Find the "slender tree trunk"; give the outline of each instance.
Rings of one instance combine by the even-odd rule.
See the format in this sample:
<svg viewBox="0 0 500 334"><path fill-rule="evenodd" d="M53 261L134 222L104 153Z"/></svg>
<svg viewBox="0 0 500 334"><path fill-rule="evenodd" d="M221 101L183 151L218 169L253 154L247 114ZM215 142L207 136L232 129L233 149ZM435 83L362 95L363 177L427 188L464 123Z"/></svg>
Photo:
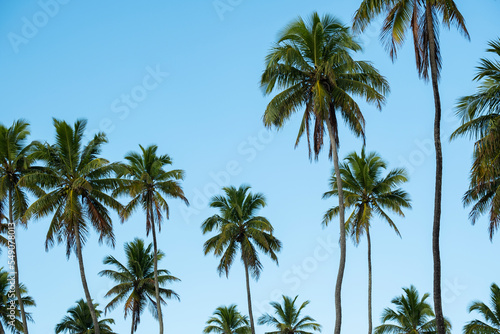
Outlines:
<svg viewBox="0 0 500 334"><path fill-rule="evenodd" d="M338 158L337 145L332 125L329 120L326 120L332 149L335 173L337 181L339 205L339 217L340 239L340 259L335 291L335 304L336 314L334 334L340 334L341 332L342 313L341 306L341 288L345 269L346 257L346 244L344 208L344 198Z"/></svg>
<svg viewBox="0 0 500 334"><path fill-rule="evenodd" d="M434 96L435 107L434 136L436 156L435 200L434 203L434 213L432 239L433 258L434 270L433 286L434 304L437 328L437 334L444 334L446 333L442 307L441 286L441 271L440 248L440 234L441 204L442 198L442 152L440 135L441 117L441 105L438 82L438 76L437 57L436 53L434 29L431 4L427 0L426 13L426 17L428 22L427 29L428 34L432 84Z"/></svg>
<svg viewBox="0 0 500 334"><path fill-rule="evenodd" d="M78 222L75 226L75 235L76 251L79 264L80 273L85 295L90 312L94 328L94 334L100 334L100 330L99 325L93 303L88 287L86 278L85 273L82 253L82 249L79 232L79 227Z"/></svg>
<svg viewBox="0 0 500 334"><path fill-rule="evenodd" d="M153 220L152 225L153 242L154 248L154 273L155 289L156 303L158 315L160 334L163 334L164 329L163 326L163 318L161 308L161 302L159 290L158 276L157 261L157 256L158 252L157 247L157 243L155 227L154 221Z"/></svg>
<svg viewBox="0 0 500 334"><path fill-rule="evenodd" d="M246 260L244 260L245 274L246 280L247 298L248 304L249 316L251 328L251 334L255 334L255 328L253 315L251 298L250 283L248 265Z"/></svg>
<svg viewBox="0 0 500 334"><path fill-rule="evenodd" d="M28 334L28 328L27 321L21 294L19 286L19 271L18 264L17 247L17 243L16 232L15 232L13 241L15 246L13 254L14 266L15 274L14 272L15 284L15 291L16 297L18 301L21 317L23 328L23 333ZM14 219L13 214L13 198L12 189L9 189L9 223L13 223L15 231L17 230L17 223Z"/></svg>
<svg viewBox="0 0 500 334"><path fill-rule="evenodd" d="M366 232L367 236L368 258L368 334L372 334L372 270L371 249L371 241L369 229L367 228Z"/></svg>

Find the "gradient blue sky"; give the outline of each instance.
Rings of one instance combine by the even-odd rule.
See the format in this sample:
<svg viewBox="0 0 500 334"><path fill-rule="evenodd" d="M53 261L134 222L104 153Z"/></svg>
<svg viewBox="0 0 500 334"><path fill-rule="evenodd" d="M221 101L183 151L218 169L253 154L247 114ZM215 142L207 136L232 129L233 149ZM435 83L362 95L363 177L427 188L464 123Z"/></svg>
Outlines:
<svg viewBox="0 0 500 334"><path fill-rule="evenodd" d="M88 118L89 130L105 130L110 140L102 153L111 160L120 160L129 150L137 150L139 145L158 144L160 152L172 155L174 167L186 170L185 191L192 204L188 210L181 202L171 201L171 219L164 224L158 243L167 256L161 265L183 280L171 287L181 295L181 302L171 301L164 311L167 333L200 333L215 307L235 303L246 313L244 274L240 262L235 263L228 279L217 277L217 259L203 255L202 246L207 237L201 234L200 223L215 211L207 208L207 199L225 185L247 183L267 196L269 206L260 212L274 224L277 237L283 241L279 267L265 259L261 281L251 283L256 315L269 311L268 302L284 294L312 301L306 312L323 324L325 334L334 330L334 286L338 264L337 225L323 229L320 223L324 211L335 202L320 199L327 189L331 166L324 153L318 162L309 163L305 142L293 149L299 119L295 116L280 133L264 129L261 118L269 97L264 97L258 83L265 57L279 30L298 15L306 16L315 11L332 14L349 24L359 1L322 0L306 1L224 1L232 10L217 14L213 1L64 1L50 19L40 13L42 1L1 1L0 14L1 123L8 125L17 118L27 118L32 124L32 139L53 141L52 117L72 122L78 118ZM374 302L374 325L378 325L381 312L406 285L415 284L421 293L432 292L431 226L432 222L434 163L432 141L433 101L431 87L417 78L411 44L406 45L394 65L378 41L379 22L359 38L366 49L356 57L372 61L388 79L393 89L382 112L362 104L367 123L367 149L377 151L394 167L408 167L412 179L405 187L413 199L413 209L396 221L404 238L400 239L385 225L376 220L373 230ZM473 299L488 300L490 284L500 278L497 259L500 249L499 241L489 242L485 217L472 227L460 200L467 187L472 144L466 140L446 141L458 123L452 112L457 97L474 92L474 67L485 54L486 42L498 37L500 2L492 0L456 1L466 18L472 39L469 43L454 31L441 33L444 63L441 86L443 106L444 176L442 247L444 310L454 326L453 333L460 333L465 322L473 318L466 309ZM20 275L39 306L32 310L35 323L30 326L33 334L49 334L77 299L84 297L74 255L67 262L63 245L44 252L44 239L49 220L30 222L29 229L18 231ZM347 266L343 291L344 333L366 332L367 274L365 241L357 248L348 242ZM97 275L104 267L101 260L109 253L123 260L123 244L137 236L145 238L144 218L139 212L123 225L115 219L116 249L98 245L93 233L83 252L92 296L103 307L108 300L103 296L113 283ZM361 142L342 128L340 157L360 148ZM131 319L124 320L121 307L107 315L116 319L115 332L128 333ZM137 333L154 333L157 324L146 312ZM122 100L132 93L141 101L128 106ZM30 31L27 23L36 20L41 27ZM156 81L146 76L157 71ZM261 334L268 328L257 327ZM5 251L1 261L6 264Z"/></svg>

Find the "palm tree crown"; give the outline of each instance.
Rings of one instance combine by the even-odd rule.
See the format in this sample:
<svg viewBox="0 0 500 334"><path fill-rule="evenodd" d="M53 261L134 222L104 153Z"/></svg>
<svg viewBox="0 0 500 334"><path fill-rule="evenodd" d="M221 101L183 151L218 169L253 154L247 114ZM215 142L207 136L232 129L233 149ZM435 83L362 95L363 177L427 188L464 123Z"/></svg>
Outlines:
<svg viewBox="0 0 500 334"><path fill-rule="evenodd" d="M237 309L237 306L233 304L228 307L224 306L221 306L216 309L212 317L207 321L207 325L204 329L203 333L210 334L210 333L221 334L250 334L251 331L247 317L242 315Z"/></svg>
<svg viewBox="0 0 500 334"><path fill-rule="evenodd" d="M258 321L259 325L268 325L273 327L277 330L270 332L265 332L268 334L277 334L281 333L286 334L311 334L315 331L321 332L321 325L315 322L315 320L309 316L302 316L302 311L309 303L309 301L305 301L299 307L296 303L298 296L292 299L291 297L283 296L283 305L276 302L271 302L271 306L274 308L276 316L274 316L267 314L261 316Z"/></svg>
<svg viewBox="0 0 500 334"><path fill-rule="evenodd" d="M470 215L473 225L480 216L489 210L489 233L491 238L500 225L500 198L498 190L500 186L500 113L499 109L500 103L500 65L498 60L482 59L477 69L477 74L474 80L481 82L475 94L460 98L457 107L457 114L463 124L452 134L451 139L467 135L477 140L474 147L474 161L472 166L470 187L464 197L464 204L468 205L474 203ZM488 51L500 58L500 39L489 43Z"/></svg>
<svg viewBox="0 0 500 334"><path fill-rule="evenodd" d="M426 302L430 294L425 293L421 299L418 292L414 285L409 288L403 288L404 294L398 297L394 298L391 302L396 306L395 310L386 307L382 314L382 320L383 324L375 328L375 334L404 334L408 333L421 334L434 334L437 332L436 327L436 321L434 313L430 304ZM451 324L445 318L445 323L446 333L451 333Z"/></svg>
<svg viewBox="0 0 500 334"><path fill-rule="evenodd" d="M500 332L500 288L495 284L491 284L491 308L483 302L477 301L472 304L469 308L469 312L476 311L481 314L485 321L477 320L473 320L466 324L463 331L464 334L491 334Z"/></svg>
<svg viewBox="0 0 500 334"><path fill-rule="evenodd" d="M267 106L264 116L265 125L280 128L294 113L303 107L304 111L296 142L296 146L305 132L309 143L312 136L313 154L317 157L322 147L326 121L332 125L336 142L338 145L338 128L337 111L356 136L364 136L364 119L359 106L351 95L360 96L380 108L385 101L384 95L390 90L387 81L369 62L353 60L351 53L361 50L361 46L355 41L349 29L334 17L327 15L320 17L317 13L313 13L307 22L300 18L288 25L280 34L277 42L266 58L266 69L262 75L261 84L267 95L276 90L280 91ZM315 129L310 133L311 120ZM311 156L311 149L309 144L309 151Z"/></svg>
<svg viewBox="0 0 500 334"><path fill-rule="evenodd" d="M108 277L118 283L106 293L105 297L114 297L105 308L106 312L114 309L119 303L124 302L124 313L125 319L130 314L132 318L132 333L136 332L140 321L140 317L147 305L155 318L158 316L156 305L154 274L154 257L151 243L146 247L143 240L137 238L130 242L125 244L126 264L123 264L112 256L107 256L104 260L104 264L113 266L118 270L113 270L109 269L101 271L98 275ZM158 270L160 288L161 302L166 304L165 299L169 299L173 297L179 300L179 296L173 291L163 287L165 284L181 280L173 276L166 270L162 269ZM165 256L160 250L157 257L159 261Z"/></svg>
<svg viewBox="0 0 500 334"><path fill-rule="evenodd" d="M82 298L76 302L77 305L67 310L68 314L56 325L55 330L56 334L62 333L73 334L94 334L95 332L93 323L89 308L86 302ZM117 334L111 329L110 325L114 324L114 319L103 319L98 321L100 333L105 334ZM98 304L93 304L97 318L101 317L103 311L97 310Z"/></svg>
<svg viewBox="0 0 500 334"><path fill-rule="evenodd" d="M351 234L356 244L360 243L360 237L364 235L370 227L370 223L375 216L379 216L389 224L399 236L399 230L385 210L389 210L404 218L403 208L411 208L409 196L405 191L397 187L408 180L406 170L399 168L390 170L385 176L381 175L387 168L387 164L377 153L371 152L367 155L363 147L360 156L355 152L349 154L341 165L340 171L344 193L344 201L346 209L354 209L346 222L346 228ZM338 196L338 190L336 176L333 171L330 183L331 190L324 194L322 198L329 198L333 196ZM339 212L339 206L333 206L324 216L323 222L326 226Z"/></svg>

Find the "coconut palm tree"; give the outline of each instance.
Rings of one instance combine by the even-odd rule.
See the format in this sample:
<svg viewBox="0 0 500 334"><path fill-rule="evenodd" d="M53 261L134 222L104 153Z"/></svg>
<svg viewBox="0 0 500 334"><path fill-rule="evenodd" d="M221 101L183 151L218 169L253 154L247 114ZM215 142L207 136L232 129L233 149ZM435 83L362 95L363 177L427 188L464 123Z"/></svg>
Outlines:
<svg viewBox="0 0 500 334"><path fill-rule="evenodd" d="M96 332L90 310L87 303L82 298L76 302L77 305L67 310L68 314L56 326L55 330L56 334L62 333L73 334L95 334ZM109 326L115 323L113 319L103 319L98 321L98 330L103 334L116 334ZM98 304L93 304L93 308L98 319L101 317L103 311L97 310Z"/></svg>
<svg viewBox="0 0 500 334"><path fill-rule="evenodd" d="M8 329L12 333L18 333L23 331L23 326L19 304L14 292L11 289L12 278L9 276L9 272L3 270L3 268L0 268L0 334L5 334L5 329ZM33 298L27 295L28 291L24 285L20 282L19 288L22 298L23 305L28 306L36 306ZM30 313L26 311L25 316L28 321L33 321ZM14 307L14 314L11 313L12 307ZM14 299L14 304L11 303Z"/></svg>
<svg viewBox="0 0 500 334"><path fill-rule="evenodd" d="M20 223L22 224L21 218L24 214L28 206L28 195L27 190L35 195L41 195L40 191L35 187L31 187L27 183L24 188L19 185L19 180L33 169L31 165L33 161L30 156L31 150L36 143L28 143L27 140L30 134L29 123L24 120L17 120L9 127L0 124L0 205L1 209L0 216L8 219L8 222L12 224L13 229L11 244L13 247L12 258L14 266L15 277L16 297L18 299L21 316L22 326L22 332L28 334L28 325L20 290L19 285L19 274L18 255L16 249L18 245L15 241L15 231ZM1 226L6 233L7 224ZM2 239L1 241L3 245L8 240ZM4 213L3 208L9 211Z"/></svg>
<svg viewBox="0 0 500 334"><path fill-rule="evenodd" d="M251 334L251 327L250 329L248 318L244 316L237 310L237 306L233 304L228 307L224 306L221 306L216 309L211 318L207 321L207 325L204 329L203 333L209 334L213 333L218 334Z"/></svg>
<svg viewBox="0 0 500 334"><path fill-rule="evenodd" d="M104 260L104 265L112 265L116 270L108 269L101 271L98 275L108 277L117 282L117 285L110 289L105 296L114 298L105 306L105 312L110 311L117 307L119 303L124 302L124 312L125 320L130 313L132 318L131 333L136 332L141 319L140 318L146 306L150 305L150 309L154 317L158 317L156 305L154 273L154 256L151 243L146 247L142 239L136 238L132 241L125 244L126 263L124 265L112 256L107 256ZM174 291L162 287L168 283L180 281L178 278L170 275L169 271L162 269L158 269L158 279L160 286L161 303L166 304L165 299L175 298L179 301L179 296ZM158 262L164 257L164 253L158 250Z"/></svg>
<svg viewBox="0 0 500 334"><path fill-rule="evenodd" d="M409 333L418 334L437 334L437 327L435 315L430 304L425 301L430 296L427 292L421 299L418 292L414 285L409 288L403 288L404 294L398 297L394 298L391 302L396 306L395 310L387 308L383 311L381 320L383 324L375 328L375 334L405 334ZM445 317L445 333L451 333L451 325Z"/></svg>
<svg viewBox="0 0 500 334"><path fill-rule="evenodd" d="M298 296L292 299L291 297L283 296L283 305L276 302L270 302L275 311L276 317L268 314L265 314L260 317L258 321L259 325L267 325L275 327L276 331L266 332L266 334L312 334L317 331L321 333L321 325L315 322L315 320L309 316L302 316L301 314L303 310L310 302L306 301L299 306L295 304Z"/></svg>
<svg viewBox="0 0 500 334"><path fill-rule="evenodd" d="M32 203L26 212L25 219L40 218L53 214L46 238L46 250L53 246L56 241L60 243L65 242L67 257L74 251L78 259L81 279L87 302L94 325L96 334L99 334L96 311L94 311L85 273L82 249L91 227L99 234L99 243L105 241L113 247L115 242L111 219L108 207L117 211L122 210L122 205L107 193L117 187L119 181L113 177L118 165L99 157L103 144L107 142L106 137L103 133L96 134L93 139L85 145L83 143L86 120L77 120L72 128L66 121L53 120L56 132L56 140L54 145L45 144L38 147L35 156L46 164L44 169L27 175L20 180L20 184L38 184L44 187L48 192Z"/></svg>
<svg viewBox="0 0 500 334"><path fill-rule="evenodd" d="M481 314L485 321L477 320L473 320L467 323L464 327L463 334L487 334L500 333L500 288L495 284L491 284L491 302L492 308L488 307L486 304L479 301L475 301L469 308L469 312L476 311Z"/></svg>
<svg viewBox="0 0 500 334"><path fill-rule="evenodd" d="M204 254L212 253L221 259L217 269L220 275L225 274L228 278L229 271L239 250L245 271L248 306L251 330L252 334L255 334L255 330L252 307L249 274L257 280L260 276L263 267L258 255L258 250L269 256L278 264L277 252L281 250L281 243L273 234L273 228L270 222L264 217L256 215L258 210L266 206L266 201L264 195L260 193L253 194L249 191L251 186L243 185L238 188L232 186L223 188L225 195L214 196L209 203L210 207L219 209L220 213L210 217L202 223L203 234L215 231L219 233L207 240L204 245Z"/></svg>
<svg viewBox="0 0 500 334"><path fill-rule="evenodd" d="M176 198L184 201L188 205L190 205L184 194L180 182L184 177L184 171L180 170L172 170L168 171L164 169L173 163L171 159L168 155L157 155L157 145L151 145L145 148L140 145L141 153L131 152L125 156L127 164L123 166L119 174L123 179L121 185L114 190L113 196L123 195L127 195L131 197L131 201L127 204L121 214L123 220L127 220L138 207L142 208L146 215L146 230L147 236L152 231L154 254L154 271L155 293L156 305L159 323L160 334L163 334L163 318L161 308L161 301L160 284L158 276L158 248L156 232L156 227L161 233L161 224L165 215L167 220L169 217L169 208L166 198Z"/></svg>
<svg viewBox="0 0 500 334"><path fill-rule="evenodd" d="M489 210L489 231L491 240L500 223L500 170L500 75L500 65L498 60L482 59L477 69L477 74L474 80L480 82L477 93L460 99L457 106L457 114L461 120L461 125L450 137L454 139L460 136L469 136L476 140L474 148L474 161L472 166L470 187L464 197L464 205L475 203L470 213L471 220L474 225L480 216ZM500 56L500 39L490 42L487 51L492 53L498 57Z"/></svg>
<svg viewBox="0 0 500 334"><path fill-rule="evenodd" d="M439 38L439 25L441 21L448 29L453 24L467 39L469 36L464 19L453 0L363 0L354 17L353 28L355 32L362 32L376 16L382 13L386 14L380 37L392 60L397 59L397 53L404 41L407 33L412 33L417 70L419 77L425 80L431 80L433 89L435 109L434 124L434 137L436 156L434 211L432 240L434 271L434 284L433 288L434 300L438 325L438 334L445 334L445 326L442 308L441 287L441 266L439 242L442 194L442 171L441 122L441 101L439 89L439 81L442 62Z"/></svg>
<svg viewBox="0 0 500 334"><path fill-rule="evenodd" d="M355 151L348 156L340 167L340 171L344 192L345 209L353 211L346 222L347 232L351 234L355 245L359 245L362 236L366 235L368 246L368 334L372 334L372 273L370 229L373 221L377 216L388 223L391 228L400 236L399 230L396 225L386 212L388 210L404 218L402 209L411 207L409 195L398 186L407 181L407 172L402 168L389 170L386 175L382 175L387 168L387 164L375 151L366 155L364 147L359 156ZM334 170L330 182L331 190L324 194L323 199L338 195L337 179ZM335 206L326 212L323 222L326 226L332 219L338 215L339 207Z"/></svg>
<svg viewBox="0 0 500 334"><path fill-rule="evenodd" d="M360 108L355 99L359 97L381 108L385 100L384 95L390 90L386 80L373 66L370 62L353 60L352 54L361 50L361 46L354 40L349 28L333 17L328 15L321 17L314 12L306 22L301 17L290 23L280 34L277 42L266 57L266 67L262 75L261 84L266 94L278 91L266 108L263 119L266 126L280 128L296 112L300 110L304 111L296 142L296 147L303 134L307 136L310 159L313 154L317 158L322 147L326 130L330 140L330 155L333 159L335 171L339 173L338 162L339 134L338 130L339 118L343 119L354 134L364 138L364 118ZM346 250L345 227L342 185L338 173L339 201L340 259L335 291L335 305L336 311L335 334L340 334L341 324L341 289L345 266ZM311 151L311 136L313 149Z"/></svg>

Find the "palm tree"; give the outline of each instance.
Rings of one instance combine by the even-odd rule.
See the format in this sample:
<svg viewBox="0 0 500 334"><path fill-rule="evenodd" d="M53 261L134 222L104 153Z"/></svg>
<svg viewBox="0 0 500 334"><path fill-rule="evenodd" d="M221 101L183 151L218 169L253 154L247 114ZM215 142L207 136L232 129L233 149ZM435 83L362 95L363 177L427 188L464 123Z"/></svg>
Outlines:
<svg viewBox="0 0 500 334"><path fill-rule="evenodd" d="M14 230L12 242L13 250L12 254L15 274L15 288L21 314L22 328L22 332L28 334L28 324L19 286L19 273L17 245L15 241L15 230L20 222L22 223L21 218L24 214L28 206L28 195L26 189L35 195L40 195L39 189L35 187L30 187L27 183L24 188L19 185L19 181L23 176L32 171L31 165L33 161L30 157L31 151L35 143L27 143L27 139L30 134L29 127L29 123L23 120L16 121L8 128L0 124L0 209L0 216L8 219ZM3 213L4 207L8 207L8 213ZM7 224L1 226L4 232L7 228ZM3 244L7 240L2 240Z"/></svg>
<svg viewBox="0 0 500 334"><path fill-rule="evenodd" d="M82 299L81 299L76 302L77 305L67 310L68 314L56 326L55 330L56 334L62 333L73 334L94 334L98 331L103 334L116 334L109 326L115 323L113 319L103 319L98 321L98 329L96 331L88 304ZM93 304L93 308L98 319L101 317L103 311L97 310L98 304Z"/></svg>
<svg viewBox="0 0 500 334"><path fill-rule="evenodd" d="M209 333L224 334L251 334L251 328L247 317L242 315L237 309L237 306L233 304L228 307L224 306L221 306L216 309L211 318L207 321L207 325L202 333L211 334Z"/></svg>
<svg viewBox="0 0 500 334"><path fill-rule="evenodd" d="M9 329L13 333L17 333L23 331L23 325L19 305L20 305L17 299L15 299L15 303L11 304L16 294L11 291L11 278L9 278L9 272L3 270L3 268L0 268L0 334L5 334L5 328ZM28 306L36 306L33 298L27 295L28 291L24 285L20 282L19 288L22 298L23 305ZM26 312L25 316L28 321L33 321L30 313ZM14 306L14 314L11 313L12 305Z"/></svg>
<svg viewBox="0 0 500 334"><path fill-rule="evenodd" d="M184 176L184 171L180 170L174 170L166 171L165 168L173 163L171 159L168 155L157 155L157 145L151 145L145 148L140 145L141 153L131 152L124 156L128 163L124 166L118 175L123 177L122 183L113 193L114 196L123 195L129 195L132 199L125 207L121 214L123 220L128 219L133 212L140 206L145 212L146 216L146 230L147 236L152 231L154 254L154 271L155 293L156 305L159 323L160 334L163 334L163 318L161 308L161 299L157 265L158 261L158 249L156 233L156 224L160 233L164 213L167 220L169 217L169 207L165 198L176 198L184 201L188 206L189 203L185 196L179 181L183 180Z"/></svg>
<svg viewBox="0 0 500 334"><path fill-rule="evenodd" d="M383 25L380 38L388 51L392 60L396 59L398 50L402 45L409 30L412 34L415 53L416 64L419 77L429 81L429 69L433 90L435 106L434 129L434 137L436 156L434 211L432 240L434 271L434 283L433 290L437 321L438 334L445 334L445 329L441 293L441 266L439 242L442 194L442 171L441 122L441 102L439 90L439 81L442 62L439 39L439 27L440 21L449 28L453 24L465 37L469 38L464 19L453 0L363 0L354 17L353 28L355 32L362 32L374 18L383 12L387 15Z"/></svg>
<svg viewBox="0 0 500 334"><path fill-rule="evenodd" d="M332 157L339 182L339 203L340 259L335 291L335 305L336 311L335 334L340 334L341 326L341 289L345 266L346 246L343 192L338 164L338 154L339 140L338 129L339 117L343 119L354 134L364 138L364 117L354 97L360 97L380 108L386 100L384 96L389 90L389 86L385 78L368 62L354 60L350 54L361 50L361 46L354 40L350 30L334 17L326 15L321 18L317 13L313 13L307 22L299 18L288 25L280 34L277 42L266 58L266 67L261 79L261 84L266 94L272 93L276 88L279 92L268 104L263 118L265 126L281 128L294 112L303 108L304 112L295 145L297 146L301 137L306 134L311 159L311 135L314 155L317 158L322 147L325 131L328 131L330 142L330 157ZM310 131L310 123L314 121L314 131Z"/></svg>
<svg viewBox="0 0 500 334"><path fill-rule="evenodd" d="M359 155L354 152L347 156L345 163L341 164L340 169L344 191L344 204L346 209L352 209L352 213L346 221L346 229L352 236L355 245L359 245L361 237L366 234L368 246L368 333L372 334L372 273L370 229L372 220L377 216L386 221L399 237L400 235L398 228L385 211L389 210L400 216L404 217L402 208L411 208L409 195L397 186L407 181L406 171L402 169L391 169L385 176L381 175L387 168L387 163L373 151L366 156L364 147ZM329 198L338 195L337 179L334 170L330 182L331 190L324 194L322 198ZM326 226L339 212L339 207L335 206L325 213L323 222Z"/></svg>
<svg viewBox="0 0 500 334"><path fill-rule="evenodd" d="M53 213L46 239L46 250L53 246L56 240L59 244L65 240L67 257L74 251L78 259L81 279L87 302L96 332L98 334L97 316L94 310L85 274L82 249L92 226L99 235L99 243L105 241L113 247L115 242L111 219L108 207L118 211L122 209L122 205L107 193L116 187L119 181L112 177L118 165L99 157L102 145L108 141L103 133L98 134L86 145L82 144L86 125L86 120L77 120L72 128L68 123L54 119L54 124L56 132L56 142L52 145L39 145L35 156L47 165L43 170L29 174L20 180L20 184L39 184L49 191L35 201L27 210L25 219L45 217Z"/></svg>
<svg viewBox="0 0 500 334"><path fill-rule="evenodd" d="M500 288L495 284L491 284L491 302L492 308L488 307L486 304L479 301L475 301L469 308L469 312L477 311L482 315L485 320L485 322L476 319L469 322L465 325L463 330L464 334L491 334L500 332Z"/></svg>
<svg viewBox="0 0 500 334"><path fill-rule="evenodd" d="M470 214L473 225L480 216L489 210L489 228L490 240L500 224L500 198L499 194L500 184L500 113L499 109L500 101L500 65L497 60L481 59L480 65L477 69L477 74L474 80L480 82L477 93L460 99L457 108L457 114L461 119L461 126L452 134L451 139L467 135L476 140L474 152L474 161L472 166L470 187L464 197L464 205L475 203ZM489 43L488 51L500 57L500 39Z"/></svg>
<svg viewBox="0 0 500 334"><path fill-rule="evenodd" d="M383 324L375 328L375 334L405 334L409 333L418 334L437 334L437 320L430 304L425 301L430 296L427 292L421 299L417 290L413 285L409 288L403 288L404 294L399 297L394 298L391 302L396 306L396 309L386 308L382 314L382 320ZM445 333L451 333L451 325L445 317Z"/></svg>
<svg viewBox="0 0 500 334"><path fill-rule="evenodd" d="M305 316L301 317L301 311L311 302L307 301L303 302L298 308L295 304L298 297L297 295L293 300L291 297L283 296L283 303L282 305L276 302L270 302L275 311L276 317L266 314L261 316L258 321L259 325L267 325L275 327L277 331L270 332L266 332L266 334L277 334L281 333L286 334L313 334L312 330L321 332L321 325L315 322L315 320L309 316Z"/></svg>
<svg viewBox="0 0 500 334"><path fill-rule="evenodd" d="M257 249L268 255L278 264L277 252L281 250L281 243L273 234L273 228L270 222L264 217L256 215L257 211L267 205L264 195L260 193L253 194L249 191L251 186L243 185L238 188L232 186L223 188L225 196L214 196L209 203L210 207L219 209L220 213L212 216L205 220L202 225L203 235L215 230L219 233L206 241L204 245L204 251L205 255L211 252L221 259L217 269L220 276L224 273L228 278L229 270L233 263L238 251L241 251L241 258L245 271L249 315L252 334L255 334L255 330L252 307L249 276L249 272L256 281L260 276L262 268Z"/></svg>
<svg viewBox="0 0 500 334"><path fill-rule="evenodd" d="M113 270L109 269L101 271L98 275L108 277L119 283L109 290L105 296L114 298L105 306L105 311L112 311L120 302L125 302L124 309L125 320L130 312L132 319L131 333L136 332L141 319L140 317L145 307L149 305L152 313L154 317L158 317L156 305L154 273L154 256L151 243L146 247L142 239L137 238L130 242L125 244L125 252L127 260L126 264L120 263L117 259L112 256L107 256L104 260L104 264L113 266L118 270ZM173 291L163 287L165 284L181 280L175 277L170 275L169 271L162 269L158 271L158 279L160 286L161 303L166 304L165 299L170 299L174 297L179 300L179 296ZM158 259L159 261L165 256L162 252L158 250Z"/></svg>

